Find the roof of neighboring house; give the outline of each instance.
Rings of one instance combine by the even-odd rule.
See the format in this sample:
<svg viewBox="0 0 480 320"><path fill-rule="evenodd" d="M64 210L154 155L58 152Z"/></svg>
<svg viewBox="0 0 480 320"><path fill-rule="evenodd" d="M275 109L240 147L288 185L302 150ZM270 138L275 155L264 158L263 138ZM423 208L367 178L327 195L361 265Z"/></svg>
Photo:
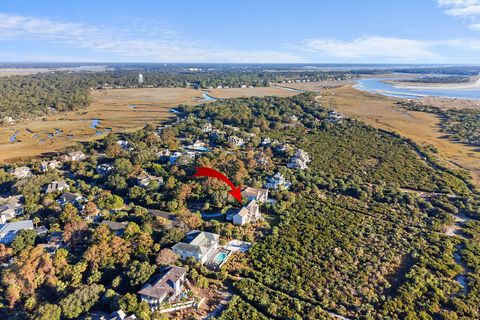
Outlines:
<svg viewBox="0 0 480 320"><path fill-rule="evenodd" d="M33 221L31 220L22 220L24 221L13 222L4 224L0 224L0 235L4 235L12 231L18 231L24 229L33 229Z"/></svg>
<svg viewBox="0 0 480 320"><path fill-rule="evenodd" d="M215 243L219 240L220 236L217 234L196 230L191 230L186 236L186 241L175 244L172 248L173 249L184 251L199 253L203 254L206 251Z"/></svg>
<svg viewBox="0 0 480 320"><path fill-rule="evenodd" d="M69 187L66 181L62 180L58 181L54 181L47 185L46 190L47 193L56 191L57 190L62 189L69 188Z"/></svg>
<svg viewBox="0 0 480 320"><path fill-rule="evenodd" d="M188 269L180 267L173 266L169 267L168 271L162 275L154 277L153 284L147 283L137 294L153 297L159 299L160 299L167 295L171 295L175 294L175 290L172 285L179 279L185 275Z"/></svg>
<svg viewBox="0 0 480 320"><path fill-rule="evenodd" d="M266 189L254 188L250 187L246 187L243 191L242 189L242 196L247 197L258 197L259 195L268 194L268 190Z"/></svg>
<svg viewBox="0 0 480 320"><path fill-rule="evenodd" d="M1 205L0 208L0 213L3 213L7 211L14 210L15 210L15 206L11 204L4 204L6 205Z"/></svg>
<svg viewBox="0 0 480 320"><path fill-rule="evenodd" d="M64 192L60 197L61 199L62 197L65 201L70 202L76 201L79 197L82 197L78 194L76 194L69 192Z"/></svg>

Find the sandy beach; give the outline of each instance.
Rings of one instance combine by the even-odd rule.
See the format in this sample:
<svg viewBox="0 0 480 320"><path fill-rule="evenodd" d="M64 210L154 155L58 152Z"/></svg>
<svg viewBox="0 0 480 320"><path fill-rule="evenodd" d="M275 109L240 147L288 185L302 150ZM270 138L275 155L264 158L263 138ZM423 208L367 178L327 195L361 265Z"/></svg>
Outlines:
<svg viewBox="0 0 480 320"><path fill-rule="evenodd" d="M384 81L398 88L410 89L421 90L441 89L452 90L465 90L480 89L480 77L474 77L471 82L459 83L426 83L410 82L388 81Z"/></svg>

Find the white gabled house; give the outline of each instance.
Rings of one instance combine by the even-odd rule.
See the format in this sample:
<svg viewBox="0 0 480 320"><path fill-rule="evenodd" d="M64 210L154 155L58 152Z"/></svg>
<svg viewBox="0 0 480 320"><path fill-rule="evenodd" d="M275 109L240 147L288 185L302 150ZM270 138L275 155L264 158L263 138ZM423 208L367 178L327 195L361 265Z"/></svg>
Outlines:
<svg viewBox="0 0 480 320"><path fill-rule="evenodd" d="M287 181L283 175L279 172L278 171L275 175L267 178L266 187L267 189L282 190L286 190L291 187L291 182Z"/></svg>
<svg viewBox="0 0 480 320"><path fill-rule="evenodd" d="M203 264L208 260L210 255L218 248L219 244L219 240L220 236L217 234L195 230L189 232L186 236L185 242L180 242L176 244L171 249L180 256L184 260L191 258Z"/></svg>
<svg viewBox="0 0 480 320"><path fill-rule="evenodd" d="M263 218L260 212L259 206L255 200L251 200L247 206L243 207L240 209L233 215L232 220L233 224L238 225L244 225L250 223L255 223Z"/></svg>

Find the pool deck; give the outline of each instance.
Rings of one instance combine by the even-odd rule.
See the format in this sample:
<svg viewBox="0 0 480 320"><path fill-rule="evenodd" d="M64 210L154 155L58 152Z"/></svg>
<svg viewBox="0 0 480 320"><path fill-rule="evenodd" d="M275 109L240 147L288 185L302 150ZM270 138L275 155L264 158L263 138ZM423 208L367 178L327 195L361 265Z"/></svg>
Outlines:
<svg viewBox="0 0 480 320"><path fill-rule="evenodd" d="M209 256L209 257L207 261L206 261L204 265L209 269L216 271L219 271L221 268L229 258L233 251L229 250L222 246L218 248ZM215 259L218 254L223 252L227 254L224 260L220 263L218 263Z"/></svg>

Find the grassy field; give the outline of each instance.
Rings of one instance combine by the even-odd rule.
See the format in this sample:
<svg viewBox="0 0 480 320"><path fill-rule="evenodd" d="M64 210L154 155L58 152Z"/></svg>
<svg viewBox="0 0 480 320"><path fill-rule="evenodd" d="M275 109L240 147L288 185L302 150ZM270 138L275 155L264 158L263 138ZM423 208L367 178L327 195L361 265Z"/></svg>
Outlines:
<svg viewBox="0 0 480 320"><path fill-rule="evenodd" d="M136 130L150 123L160 123L172 115L170 109L179 104L198 104L203 102L203 91L185 88L145 88L143 89L122 89L93 91L94 102L88 108L70 112L61 113L35 120L30 120L0 128L0 162L20 160L54 152L59 152L79 141L87 141L99 139L111 132L127 132ZM225 98L272 95L285 96L291 96L298 93L278 88L245 88L243 89L214 89L211 93L214 97ZM98 119L101 123L95 128L91 128L93 119ZM10 139L16 133L16 143L10 143Z"/></svg>
<svg viewBox="0 0 480 320"><path fill-rule="evenodd" d="M322 91L322 96L318 99L326 105L330 105L334 107L339 111L359 119L375 127L385 129L396 132L417 142L422 145L431 145L437 148L440 157L449 164L454 167L460 167L469 170L477 184L480 183L480 154L475 147L469 146L449 140L440 130L440 120L435 114L420 112L408 111L395 105L397 99L371 94L353 89L350 85L343 87Z"/></svg>

